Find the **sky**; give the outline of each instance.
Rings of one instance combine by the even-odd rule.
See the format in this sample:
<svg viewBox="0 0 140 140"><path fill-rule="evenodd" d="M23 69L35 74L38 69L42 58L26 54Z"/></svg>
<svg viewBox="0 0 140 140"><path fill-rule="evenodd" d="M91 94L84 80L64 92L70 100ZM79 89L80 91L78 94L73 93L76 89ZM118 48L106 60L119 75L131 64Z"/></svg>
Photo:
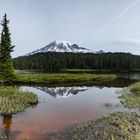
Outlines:
<svg viewBox="0 0 140 140"><path fill-rule="evenodd" d="M9 27L11 33L12 43L15 47L12 57L24 55L35 50L43 47L55 40L67 41L92 50L95 51L103 50L107 52L128 52L140 55L140 0L0 0L0 19L2 20L4 14L7 13L8 18L10 21ZM1 32L1 26L0 29Z"/></svg>

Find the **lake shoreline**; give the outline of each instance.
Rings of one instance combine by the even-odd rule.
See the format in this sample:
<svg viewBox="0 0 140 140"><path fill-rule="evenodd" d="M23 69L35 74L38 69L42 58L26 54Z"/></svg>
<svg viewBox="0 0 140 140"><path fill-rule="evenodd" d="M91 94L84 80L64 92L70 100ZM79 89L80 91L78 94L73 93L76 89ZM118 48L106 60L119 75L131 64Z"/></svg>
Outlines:
<svg viewBox="0 0 140 140"><path fill-rule="evenodd" d="M111 139L115 140L118 139L139 140L140 136L140 129L139 125L140 121L140 117L139 112L128 112L122 111L124 112L115 112L103 117L88 121L87 122L78 124L73 127L69 130L69 136L71 136L71 139L75 140L79 138L84 139L82 138L90 140L94 138L95 139L102 139L106 140ZM121 93L120 91L121 96L119 96L120 100L121 103L124 104L125 107L132 108L139 108L140 106L139 99L140 101L140 95L139 97L140 89L140 82L136 82L138 83L133 84L129 87L125 88Z"/></svg>
<svg viewBox="0 0 140 140"><path fill-rule="evenodd" d="M121 140L125 139L130 140L139 140L140 134L140 116L138 113L134 112L123 112L117 111L119 112L115 112L102 116L103 117L98 117L95 119L93 119L78 123L68 127L58 132L53 132L47 133L45 137L48 139L54 139L61 140L59 139L70 140L84 139L89 140L95 139L98 140L116 140L120 139Z"/></svg>
<svg viewBox="0 0 140 140"><path fill-rule="evenodd" d="M69 131L72 140L77 140L78 138L83 139L83 138L88 140L95 139L99 140L102 139L106 140L110 139L115 140L120 139L137 140L138 137L139 139L140 133L140 126L139 128L140 120L140 115L134 112L130 113L126 112L115 112L108 115L98 118L94 120L86 121L88 122L78 124L73 127Z"/></svg>

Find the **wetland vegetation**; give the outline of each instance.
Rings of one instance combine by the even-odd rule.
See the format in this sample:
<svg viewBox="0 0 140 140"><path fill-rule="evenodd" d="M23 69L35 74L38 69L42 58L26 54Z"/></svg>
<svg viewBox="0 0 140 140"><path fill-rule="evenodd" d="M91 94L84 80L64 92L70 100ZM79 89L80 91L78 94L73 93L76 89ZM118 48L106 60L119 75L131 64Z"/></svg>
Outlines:
<svg viewBox="0 0 140 140"><path fill-rule="evenodd" d="M51 84L56 84L58 85L67 84L86 83L84 84L93 83L100 83L112 81L116 79L118 77L114 74L99 74L101 75L97 74L76 74L60 73L47 73L45 74L17 74L17 75L16 79L11 80L11 81L17 83L15 82L24 83L36 83L40 84L38 83Z"/></svg>
<svg viewBox="0 0 140 140"><path fill-rule="evenodd" d="M38 101L38 97L34 93L25 91L24 92L19 90L18 87L8 86L1 86L0 89L0 114L6 115L15 113L19 112L24 111L25 108L31 106L32 104L36 104Z"/></svg>
<svg viewBox="0 0 140 140"><path fill-rule="evenodd" d="M128 113L116 112L106 116L102 117L95 120L88 121L88 122L77 125L71 129L71 139L76 140L94 140L92 139L101 140L140 140L140 115L136 113Z"/></svg>
<svg viewBox="0 0 140 140"><path fill-rule="evenodd" d="M136 82L136 83L131 85L131 86L124 89L123 90L121 93L120 99L123 104L127 107L132 108L140 108L140 82Z"/></svg>

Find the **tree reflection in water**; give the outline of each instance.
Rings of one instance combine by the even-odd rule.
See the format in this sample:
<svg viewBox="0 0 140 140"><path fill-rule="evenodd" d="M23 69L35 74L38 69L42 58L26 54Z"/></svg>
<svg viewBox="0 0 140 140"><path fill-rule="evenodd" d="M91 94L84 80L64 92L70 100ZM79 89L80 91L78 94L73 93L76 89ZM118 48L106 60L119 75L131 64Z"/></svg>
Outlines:
<svg viewBox="0 0 140 140"><path fill-rule="evenodd" d="M1 127L0 136L0 140L10 140L10 138L12 135L11 131L12 119L12 115L3 115L3 122L2 123L3 127Z"/></svg>

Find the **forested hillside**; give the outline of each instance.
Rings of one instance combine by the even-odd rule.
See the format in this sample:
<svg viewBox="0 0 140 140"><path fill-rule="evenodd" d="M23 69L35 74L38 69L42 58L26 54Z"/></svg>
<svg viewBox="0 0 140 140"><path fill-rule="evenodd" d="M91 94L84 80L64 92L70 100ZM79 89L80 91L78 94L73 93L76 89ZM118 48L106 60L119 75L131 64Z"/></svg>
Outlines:
<svg viewBox="0 0 140 140"><path fill-rule="evenodd" d="M16 58L13 59L15 69L46 69L49 71L58 71L61 69L101 69L120 70L127 70L140 69L140 56L127 53L106 53L102 54L84 53L86 54L80 53L54 53L50 52L52 53L40 53L28 56L24 56Z"/></svg>

